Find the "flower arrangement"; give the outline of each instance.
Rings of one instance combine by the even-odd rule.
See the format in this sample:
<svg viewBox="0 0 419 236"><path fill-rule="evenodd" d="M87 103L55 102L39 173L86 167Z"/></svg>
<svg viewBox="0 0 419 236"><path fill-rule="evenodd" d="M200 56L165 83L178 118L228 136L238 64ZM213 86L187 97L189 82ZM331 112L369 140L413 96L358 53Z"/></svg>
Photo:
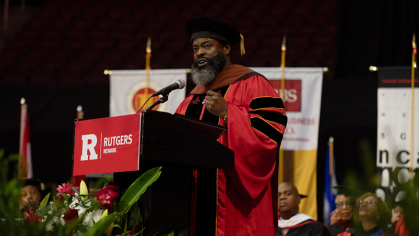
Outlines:
<svg viewBox="0 0 419 236"><path fill-rule="evenodd" d="M65 230L65 235L110 235L113 233L118 233L112 235L126 235L133 236L142 235L143 229L141 223L141 217L136 203L139 198L152 183L157 180L161 173L161 167L157 167L148 171L135 180L120 199L120 190L118 186L114 185L106 185L101 189L97 191L95 200L88 199L88 190L86 184L82 181L79 188L73 186L68 182L58 186L57 190L58 192L51 202L48 203L50 195L45 196L36 212L32 209L25 213L24 221L34 222L37 224L45 222L45 231L54 232L57 227ZM135 206L131 212L130 211L133 205Z"/></svg>

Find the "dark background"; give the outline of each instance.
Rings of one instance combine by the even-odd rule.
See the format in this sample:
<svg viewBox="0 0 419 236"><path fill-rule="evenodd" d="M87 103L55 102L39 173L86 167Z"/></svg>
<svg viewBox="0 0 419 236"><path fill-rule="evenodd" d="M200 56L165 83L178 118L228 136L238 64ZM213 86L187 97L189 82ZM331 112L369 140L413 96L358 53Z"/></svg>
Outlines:
<svg viewBox="0 0 419 236"><path fill-rule="evenodd" d="M354 172L363 176L361 165L366 155L360 145L365 144L372 154L376 153L377 128L377 73L367 70L371 64L379 67L390 66L410 66L412 49L411 44L413 32L419 32L419 20L417 13L419 2L411 0L401 1L358 0L346 1L335 1L331 21L336 27L336 34L331 37L330 46L333 50L329 53L333 54L327 63L310 64L301 59L306 52L291 49L287 52L287 66L328 66L331 71L324 74L320 121L318 155L318 190L319 216L322 217L322 199L324 166L328 139L333 136L335 140L336 171L338 183L343 181L347 173ZM89 119L109 116L109 90L108 77L101 74L103 70L97 69L104 83L93 83L85 82L80 85L63 85L59 83L51 85L32 86L31 74L25 75L25 83L16 85L6 84L9 65L4 60L0 62L1 75L0 80L0 147L4 148L7 154L19 152L20 99L24 96L28 105L34 175L42 181L60 183L65 182L71 177L72 165L74 118L76 118L76 107L82 104L85 118ZM0 53L0 59L8 56L8 48L19 43L26 25L38 16L35 12L52 4L48 1L38 2L27 2L28 12L33 10L33 15L13 35L2 32L3 49ZM257 62L259 47L275 34L271 33L260 38L259 46L241 59L236 54L232 61L248 66L280 66L280 61L276 59L270 60L261 65ZM230 1L205 1L201 3L194 1L181 1L181 9L187 6L192 6L198 9L216 6L223 8L224 4L232 9L237 8L247 13L252 12L244 6L248 1L234 3ZM184 66L168 64L162 68L187 68L192 61L192 51L188 46L182 50L191 57L187 58L181 55L170 57L170 61L184 60ZM167 52L163 46L157 49L158 41L153 46L152 68L159 68L159 59ZM180 34L172 36L164 36L163 32L157 31L153 39L164 37L175 38L188 43L188 38L183 35L183 23L178 24ZM138 39L139 48L138 65L144 64L145 39ZM256 33L245 28L239 28L245 34L245 47L248 41L250 46ZM278 1L290 5L298 3L318 4L319 1L310 0L306 1ZM290 37L287 42L291 42L296 31L302 32L302 28L296 29L290 27L287 32ZM233 19L227 12L217 14L217 19L224 20ZM276 49L272 54L263 54L269 58L278 58L280 51ZM155 14L170 2L162 1L160 7L153 8ZM253 4L249 9L264 4L264 1L248 2ZM116 65L105 69L134 69ZM11 1L11 8L19 8L19 1ZM236 17L240 19L259 16L240 16L240 10ZM292 16L287 14L282 21L287 22ZM18 67L20 58L16 58L13 65ZM197 15L191 14L181 18L187 19ZM143 1L138 1L145 6L150 3ZM118 1L119 6L124 6L124 1ZM308 17L307 21L316 21ZM36 42L29 47L36 47ZM71 3L77 5L78 0ZM154 19L151 15L149 23ZM282 37L277 40L279 45ZM142 69L142 65L135 68ZM370 157L374 161L375 155Z"/></svg>

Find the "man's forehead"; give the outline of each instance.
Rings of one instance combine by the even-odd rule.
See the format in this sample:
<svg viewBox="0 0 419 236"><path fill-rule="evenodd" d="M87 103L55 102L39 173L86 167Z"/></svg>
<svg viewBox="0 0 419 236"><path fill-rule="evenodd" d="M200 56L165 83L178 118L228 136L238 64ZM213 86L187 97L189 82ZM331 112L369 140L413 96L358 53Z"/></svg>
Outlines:
<svg viewBox="0 0 419 236"><path fill-rule="evenodd" d="M37 190L37 187L32 185L27 185L23 187L23 190L27 190L28 191L33 190Z"/></svg>
<svg viewBox="0 0 419 236"><path fill-rule="evenodd" d="M216 41L216 40L209 38L196 38L198 39L194 39L192 43L194 45L198 45L209 41L211 42Z"/></svg>
<svg viewBox="0 0 419 236"><path fill-rule="evenodd" d="M285 183L283 183L279 185L278 189L278 193L283 192L296 192L296 191L293 185Z"/></svg>

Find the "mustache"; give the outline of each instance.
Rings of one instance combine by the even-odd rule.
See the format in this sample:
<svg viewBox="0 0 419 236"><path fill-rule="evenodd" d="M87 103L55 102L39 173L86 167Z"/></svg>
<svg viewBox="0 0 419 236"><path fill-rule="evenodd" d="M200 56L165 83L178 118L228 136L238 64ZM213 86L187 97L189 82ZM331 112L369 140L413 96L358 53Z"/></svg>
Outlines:
<svg viewBox="0 0 419 236"><path fill-rule="evenodd" d="M200 56L193 62L193 65L196 69L198 66L198 60L203 59L204 59L208 62L210 63L211 62L211 58L206 57L202 55Z"/></svg>

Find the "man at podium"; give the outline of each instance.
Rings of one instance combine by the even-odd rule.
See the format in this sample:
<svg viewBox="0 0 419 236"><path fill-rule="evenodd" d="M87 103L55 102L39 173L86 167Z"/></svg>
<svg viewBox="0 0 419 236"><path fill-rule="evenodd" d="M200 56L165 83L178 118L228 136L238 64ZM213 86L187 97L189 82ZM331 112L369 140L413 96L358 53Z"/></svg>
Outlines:
<svg viewBox="0 0 419 236"><path fill-rule="evenodd" d="M287 120L282 99L278 95L264 76L246 67L231 63L230 58L232 46L240 41L240 54L244 54L244 39L239 31L227 23L210 19L206 17L200 17L186 22L186 34L191 40L194 58L192 69L192 78L196 86L177 109L177 113L227 127L228 131L218 139L220 143L233 150L235 157L234 169L200 169L194 171L194 185L192 191L192 210L191 215L194 220L190 227L190 234L199 236L206 235L274 235L277 228L277 181L278 150L283 137Z"/></svg>

